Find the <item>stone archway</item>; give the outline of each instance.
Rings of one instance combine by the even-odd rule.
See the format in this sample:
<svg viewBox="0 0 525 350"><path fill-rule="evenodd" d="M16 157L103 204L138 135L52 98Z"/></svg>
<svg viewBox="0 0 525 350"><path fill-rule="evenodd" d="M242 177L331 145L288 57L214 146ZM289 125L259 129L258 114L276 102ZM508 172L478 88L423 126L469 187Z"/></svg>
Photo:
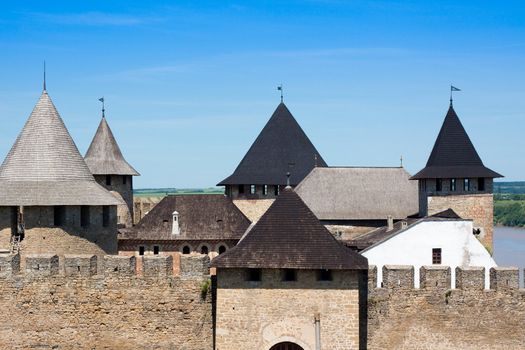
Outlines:
<svg viewBox="0 0 525 350"><path fill-rule="evenodd" d="M290 342L281 342L271 347L270 350L304 350L302 347L294 343Z"/></svg>

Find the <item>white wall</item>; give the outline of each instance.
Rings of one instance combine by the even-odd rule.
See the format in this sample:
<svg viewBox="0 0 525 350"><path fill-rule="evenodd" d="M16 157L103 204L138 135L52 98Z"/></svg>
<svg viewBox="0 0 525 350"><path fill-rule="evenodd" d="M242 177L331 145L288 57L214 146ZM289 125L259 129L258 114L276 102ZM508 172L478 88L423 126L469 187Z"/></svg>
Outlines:
<svg viewBox="0 0 525 350"><path fill-rule="evenodd" d="M432 248L442 248L442 265L451 267L452 281L455 281L455 267L460 266L480 266L485 267L485 287L489 288L489 281L488 276L490 267L498 266L488 252L472 233L473 226L471 220L456 220L452 221L423 221L410 227L387 240L362 252L362 255L368 258L369 264L377 266L378 288L382 280L382 265L414 265L415 269L414 273L415 287L419 288L419 270L420 266L432 265ZM453 289L456 283L451 283Z"/></svg>

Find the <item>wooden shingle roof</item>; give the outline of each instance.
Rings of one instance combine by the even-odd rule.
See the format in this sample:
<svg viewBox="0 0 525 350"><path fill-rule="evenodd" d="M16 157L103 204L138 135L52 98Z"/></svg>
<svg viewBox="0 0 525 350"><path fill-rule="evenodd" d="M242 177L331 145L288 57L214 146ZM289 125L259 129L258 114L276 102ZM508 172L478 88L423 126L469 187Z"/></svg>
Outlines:
<svg viewBox="0 0 525 350"><path fill-rule="evenodd" d="M122 239L164 240L168 239L203 240L240 239L251 223L246 217L232 202L229 198L223 195L204 194L202 195L171 195L164 198L135 226L128 230L123 230ZM180 235L172 235L172 215L174 211L178 212L178 219L180 231Z"/></svg>
<svg viewBox="0 0 525 350"><path fill-rule="evenodd" d="M253 184L260 185L266 184L275 185L286 185L286 172L291 171L290 183L295 186L316 166L323 167L328 166L288 109L284 103L280 103L275 111L233 173L217 185ZM292 162L293 167L289 168Z"/></svg>
<svg viewBox="0 0 525 350"><path fill-rule="evenodd" d="M121 203L109 192L96 183L61 118L46 91L44 90L30 116L0 168L0 206L59 205L116 205Z"/></svg>
<svg viewBox="0 0 525 350"><path fill-rule="evenodd" d="M332 235L319 221L312 212L300 198L291 188L286 187L268 210L255 225L237 245L212 261L212 266L219 268L282 268L305 269L339 269L348 270L368 268L368 263L366 258L354 252L337 241Z"/></svg>
<svg viewBox="0 0 525 350"><path fill-rule="evenodd" d="M479 177L494 178L503 177L500 174L484 166L482 161L464 128L452 105L450 105L441 129L439 133L425 168L413 176L412 179L438 178L468 178Z"/></svg>
<svg viewBox="0 0 525 350"><path fill-rule="evenodd" d="M89 147L84 159L92 174L97 175L130 175L137 176L139 174L125 159L104 116L102 119L98 127L95 135Z"/></svg>

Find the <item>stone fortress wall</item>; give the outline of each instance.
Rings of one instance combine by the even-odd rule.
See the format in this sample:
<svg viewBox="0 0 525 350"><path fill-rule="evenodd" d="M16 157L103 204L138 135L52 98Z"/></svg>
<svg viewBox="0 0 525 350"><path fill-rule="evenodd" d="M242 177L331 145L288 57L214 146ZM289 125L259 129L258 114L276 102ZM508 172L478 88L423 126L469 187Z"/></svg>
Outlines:
<svg viewBox="0 0 525 350"><path fill-rule="evenodd" d="M172 258L159 256L144 257L141 275L136 273L136 257L106 256L100 259L95 255L66 255L60 265L58 255L25 255L25 270L20 271L21 262L20 255L0 255L0 307L6 316L0 328L0 349L25 349L29 348L48 349L174 349L197 350L212 348L212 309L209 279L209 257L199 255L181 257L180 275L173 276Z"/></svg>
<svg viewBox="0 0 525 350"><path fill-rule="evenodd" d="M519 289L519 269L499 267L490 269L490 289L484 290L485 274L483 267L456 268L455 288L451 289L451 272L449 267L439 266L421 267L420 272L420 289L414 289L414 268L410 266L384 266L382 288L375 288L377 271L373 265L369 268L368 326L368 349L489 349L522 349L525 343L525 289Z"/></svg>

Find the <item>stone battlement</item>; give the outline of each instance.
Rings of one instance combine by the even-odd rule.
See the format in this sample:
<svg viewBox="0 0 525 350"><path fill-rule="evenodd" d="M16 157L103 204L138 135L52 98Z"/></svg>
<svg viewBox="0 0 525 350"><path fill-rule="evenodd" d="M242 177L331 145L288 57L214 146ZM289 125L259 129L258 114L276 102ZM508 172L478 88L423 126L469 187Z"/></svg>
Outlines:
<svg viewBox="0 0 525 350"><path fill-rule="evenodd" d="M381 284L381 288L377 288L377 267L372 265L369 267L368 280L369 290L379 289L398 290L416 289L423 290L439 290L456 289L468 291L483 291L485 288L485 267L457 267L455 270L455 282L452 286L451 269L449 266L421 266L419 273L420 288L414 288L414 266L400 265L387 265L383 266L382 274L383 280ZM490 290L506 291L515 290L519 290L520 282L519 269L516 267L494 267L489 269L489 280Z"/></svg>
<svg viewBox="0 0 525 350"><path fill-rule="evenodd" d="M0 279L16 277L22 277L31 279L58 276L76 278L81 277L86 278L96 276L101 276L108 278L132 277L134 276L146 278L164 278L174 277L173 270L173 256L154 255L141 257L142 269L137 269L137 258L133 256L107 255L100 259L95 255L65 255L60 265L58 255L48 254L41 254L25 255L25 269L21 271L21 258L19 254L0 254ZM188 255L181 256L180 265L180 273L177 277L185 278L196 277L205 277L209 275L209 264L210 260L208 255Z"/></svg>

